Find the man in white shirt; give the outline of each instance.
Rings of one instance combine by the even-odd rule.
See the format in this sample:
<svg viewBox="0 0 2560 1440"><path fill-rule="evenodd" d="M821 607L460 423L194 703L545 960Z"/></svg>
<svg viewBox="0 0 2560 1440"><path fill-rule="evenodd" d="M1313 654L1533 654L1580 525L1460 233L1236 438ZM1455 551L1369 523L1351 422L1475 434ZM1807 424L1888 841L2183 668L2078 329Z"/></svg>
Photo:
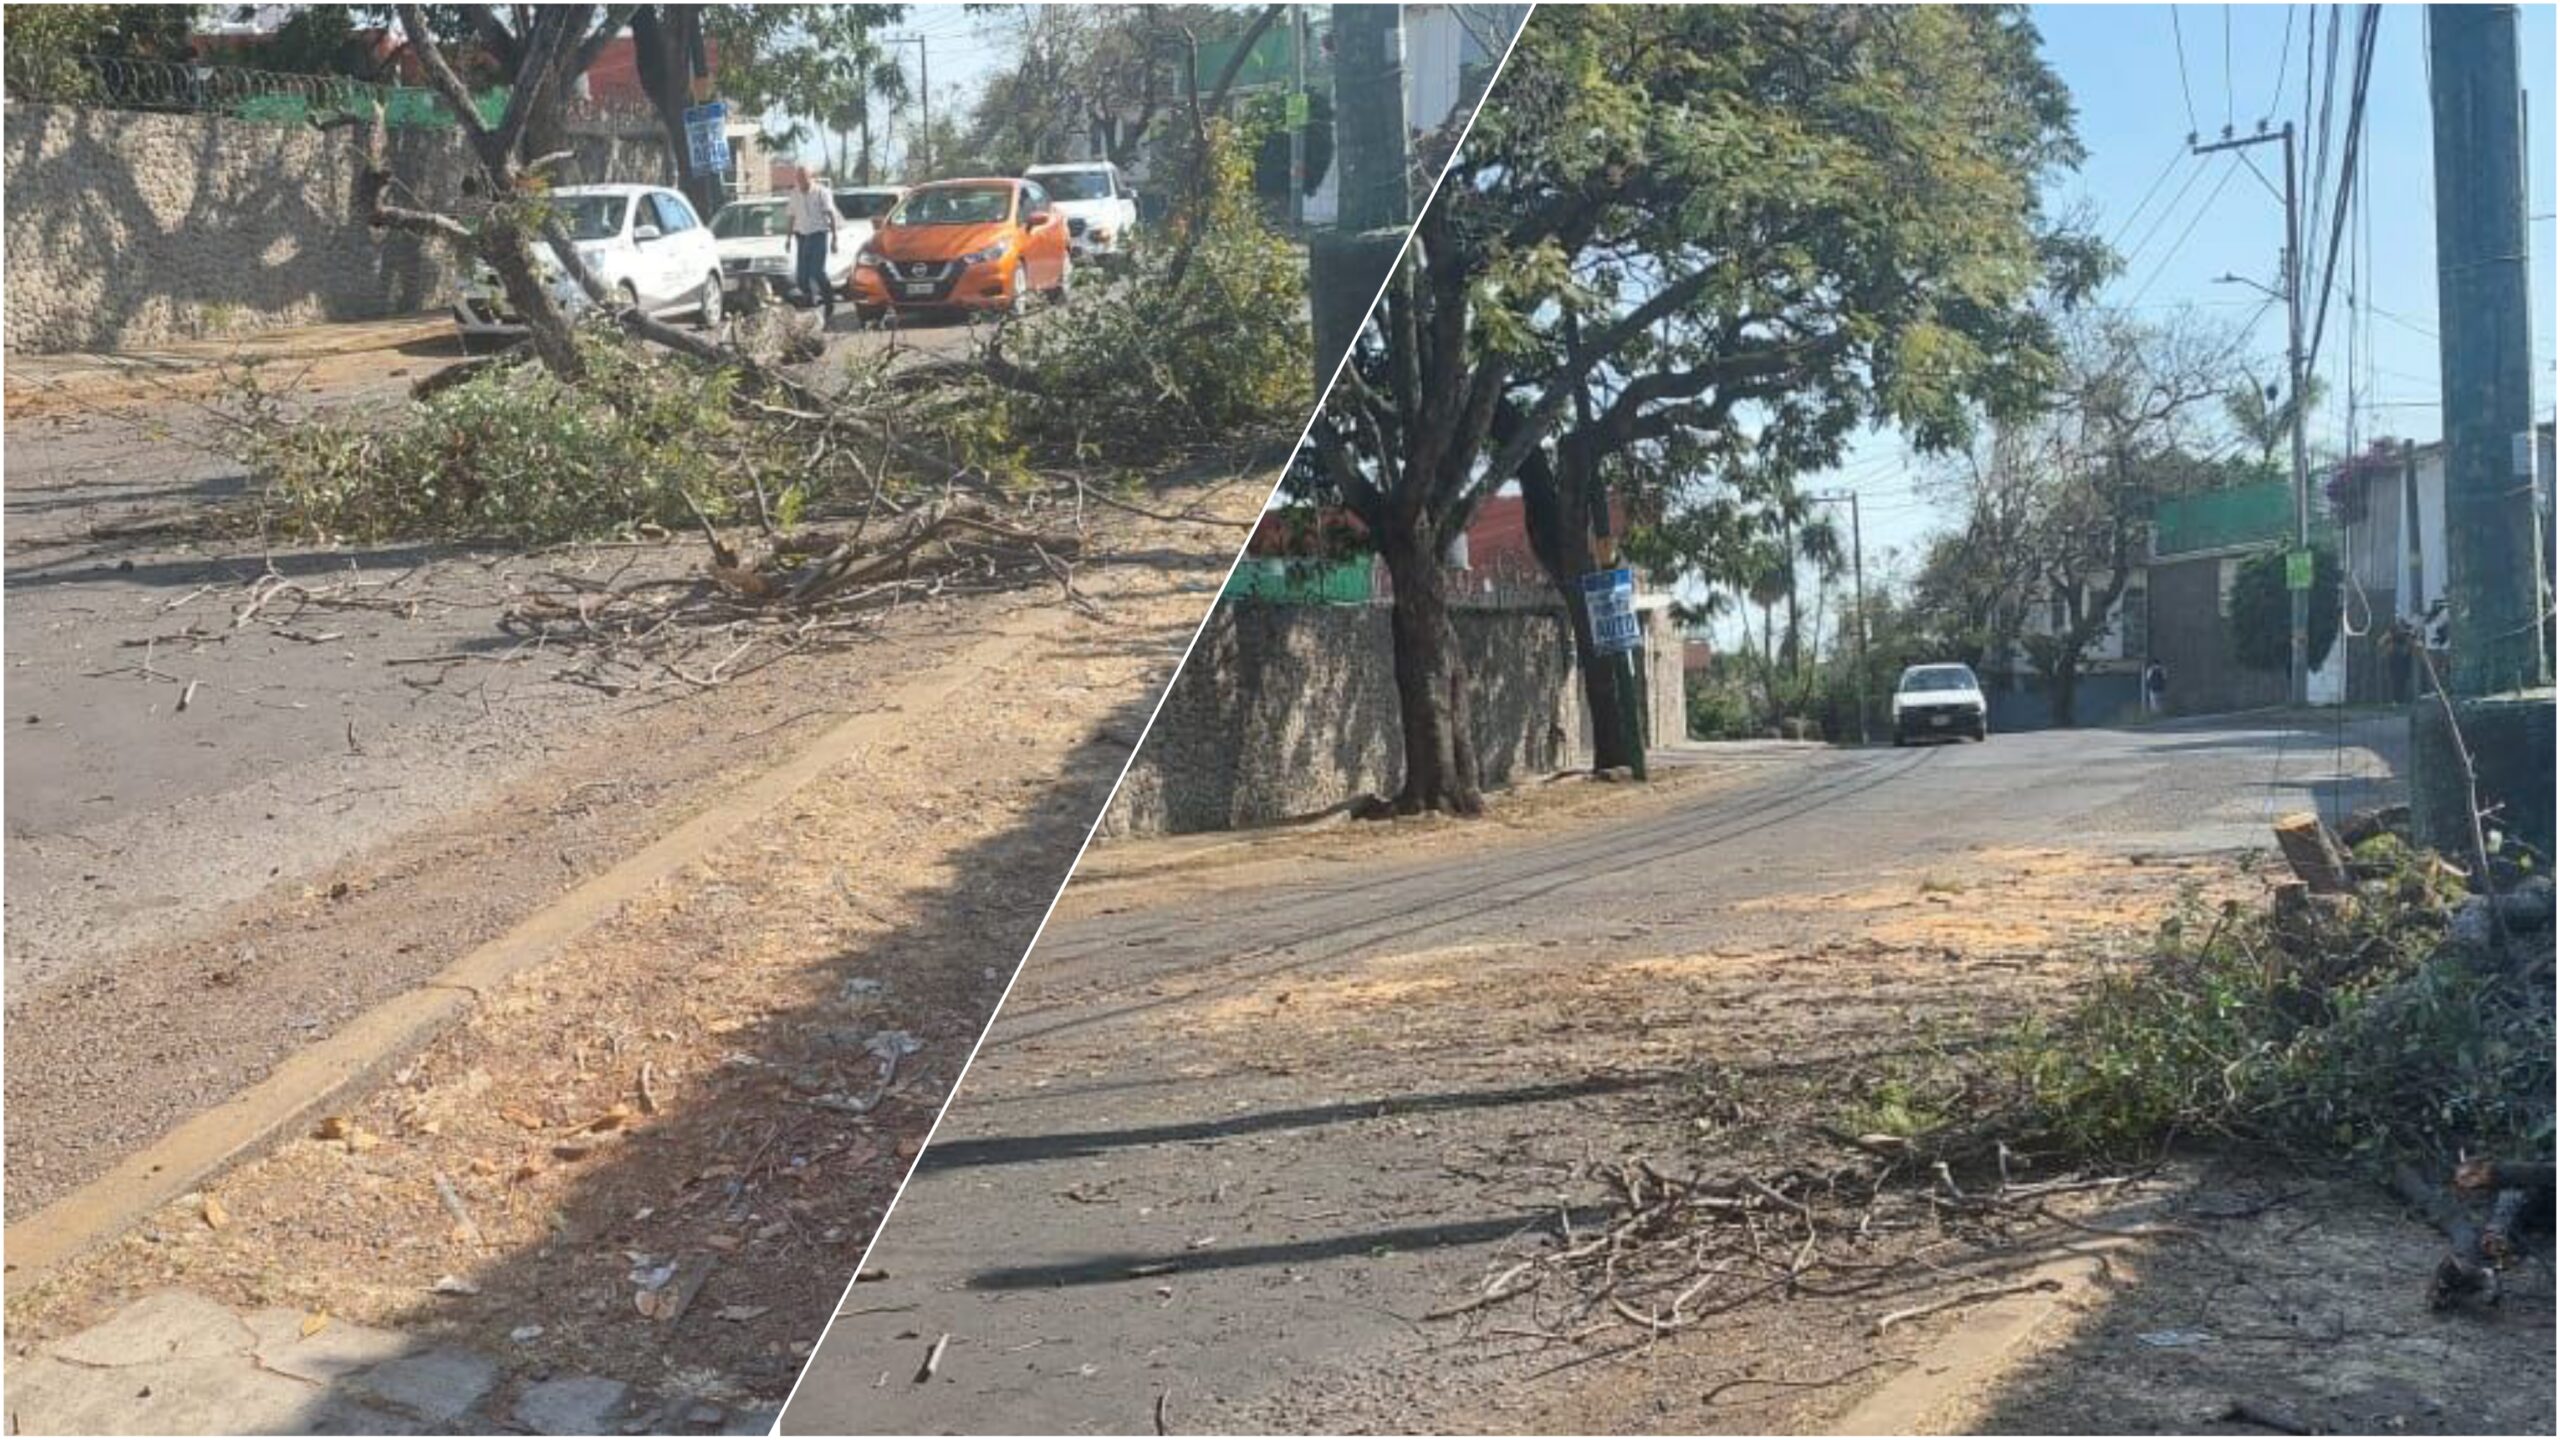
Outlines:
<svg viewBox="0 0 2560 1440"><path fill-rule="evenodd" d="M835 297L826 277L826 263L841 221L829 192L815 186L813 174L805 165L797 169L795 189L789 203L790 226L795 252L795 283L805 299L822 306L825 323L831 324Z"/></svg>

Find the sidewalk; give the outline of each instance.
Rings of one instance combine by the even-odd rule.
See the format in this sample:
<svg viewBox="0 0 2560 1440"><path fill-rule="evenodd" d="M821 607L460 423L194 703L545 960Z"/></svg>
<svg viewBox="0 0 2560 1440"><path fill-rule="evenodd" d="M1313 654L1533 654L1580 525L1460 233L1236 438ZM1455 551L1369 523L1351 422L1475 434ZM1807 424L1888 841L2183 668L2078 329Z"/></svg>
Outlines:
<svg viewBox="0 0 2560 1440"><path fill-rule="evenodd" d="M461 354L450 317L438 311L382 320L338 322L272 329L216 339L179 342L115 353L10 354L4 358L7 406L14 411L29 400L65 398L119 389L143 380L168 381L215 371L228 364L277 364L446 344L434 352L437 359Z"/></svg>
<svg viewBox="0 0 2560 1440"><path fill-rule="evenodd" d="M567 1373L511 1385L507 1365L495 1356L287 1307L236 1310L194 1291L171 1289L144 1295L93 1327L12 1358L8 1400L11 1433L457 1433L513 1431L547 1435L714 1433L768 1434L778 1411L773 1407L739 1409L678 1388L651 1394L606 1376Z"/></svg>

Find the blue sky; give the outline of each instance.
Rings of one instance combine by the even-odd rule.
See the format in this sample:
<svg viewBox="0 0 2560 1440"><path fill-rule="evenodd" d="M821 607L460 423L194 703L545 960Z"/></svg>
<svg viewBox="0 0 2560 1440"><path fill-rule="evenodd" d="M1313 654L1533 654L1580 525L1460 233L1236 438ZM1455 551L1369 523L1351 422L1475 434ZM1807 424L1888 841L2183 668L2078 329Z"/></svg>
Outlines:
<svg viewBox="0 0 2560 1440"><path fill-rule="evenodd" d="M2054 177L2047 198L2058 214L2083 210L2131 261L2101 300L2162 318L2185 306L2233 323L2248 323L2268 379L2282 377L2284 314L2244 286L2215 283L2226 272L2274 285L2283 226L2281 206L2267 188L2229 157L2188 158L2182 153L2191 127L2214 139L2227 121L2246 132L2261 118L2304 125L2307 31L2317 26L2324 51L2331 14L2341 22L2333 136L2343 137L2356 8L2348 5L2052 4L2034 8L2048 61L2072 92L2087 158L2079 170ZM2357 400L2352 427L2359 444L2379 434L2431 439L2439 433L2433 221L2433 164L2422 7L2393 4L2382 17L2368 108L2365 171L2371 271L2361 322L2350 324L2344 260L2320 360L2329 398L2313 421L2315 439L2335 443L2349 433L2348 392ZM2528 234L2534 257L2537 413L2548 418L2553 404L2554 109L2560 107L2552 4L2522 6L2521 46L2530 99ZM1897 434L1864 435L1836 473L1807 479L1807 488L1861 493L1872 578L1888 548L1909 553L1944 520L1915 483L1927 462L1910 457ZM1013 53L1021 19L1011 11L972 15L955 5L915 5L898 32L929 37L936 105L957 105ZM2269 182L2280 182L2280 154L2273 145L2249 152ZM2305 127L2303 169L2307 191L2315 141ZM2315 262L2325 255L2325 231L2306 244ZM2349 332L2358 350L2349 385Z"/></svg>
<svg viewBox="0 0 2560 1440"><path fill-rule="evenodd" d="M2101 300L2163 316L2186 304L2235 323L2249 322L2270 379L2281 378L2285 315L2243 286L2214 283L2225 272L2275 284L2283 226L2281 206L2267 187L2224 157L2180 158L2191 121L2212 140L2228 120L2245 133L2262 117L2301 124L2305 94L2304 28L2317 21L2324 49L2329 15L2339 11L2341 30L2335 133L2342 136L2355 16L2351 5L2061 5L2035 7L2048 61L2072 92L2087 159L2077 172L2057 177L2047 193L2058 210L2084 205L2132 261ZM2319 362L2330 396L2313 421L2314 440L2342 438L2347 429L2348 329L2371 349L2356 356L2356 434L2435 438L2439 432L2432 156L2422 8L2394 5L2382 17L2368 105L2367 168L2358 184L2371 187L2369 319L2348 326L2344 259ZM2553 387L2553 127L2555 48L2552 5L2527 5L2520 30L2529 102L2528 229L2533 258L2538 415L2551 415ZM1866 507L1871 579L1883 547L1906 549L1941 521L1912 483L1920 467L1888 433L1866 437L1836 475L1810 482L1814 488L1856 488ZM2272 145L2252 151L2269 181L2281 185L2280 150ZM2325 252L2325 233L2305 245L2315 264Z"/></svg>

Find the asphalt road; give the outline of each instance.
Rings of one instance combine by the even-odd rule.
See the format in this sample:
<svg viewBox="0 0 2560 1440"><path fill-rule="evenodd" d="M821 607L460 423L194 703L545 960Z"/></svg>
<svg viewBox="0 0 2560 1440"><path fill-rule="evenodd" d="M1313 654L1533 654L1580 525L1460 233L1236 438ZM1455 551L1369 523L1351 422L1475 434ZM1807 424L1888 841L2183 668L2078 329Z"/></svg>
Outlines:
<svg viewBox="0 0 2560 1440"><path fill-rule="evenodd" d="M2262 846L2269 818L2293 809L2362 804L2389 788L2400 725L2382 717L2313 726L2271 718L2122 731L2029 734L1928 749L1762 753L1729 784L1628 820L1382 866L1319 866L1303 880L1122 907L1052 924L909 1185L785 1414L785 1433L1261 1431L1272 1434L1482 1427L1481 1379L1420 1316L1479 1283L1500 1241L1552 1222L1574 1160L1599 1150L1662 1075L1587 1057L1649 1054L1670 1072L1701 1063L1644 1037L1697 1019L1532 1001L1531 990L1609 968L1787 952L1784 1006L1853 1031L1879 1024L1827 955L1873 877L1944 871L1966 883L1946 910L1997 921L2002 905L2026 906L2022 854L2073 854L2120 871ZM1722 1033L1736 1063L1768 1062L1745 1012ZM1726 1005L1780 1003L1741 985ZM1535 1005L1529 1024L1505 1029L1503 1011ZM932 1380L918 1367L947 1334Z"/></svg>

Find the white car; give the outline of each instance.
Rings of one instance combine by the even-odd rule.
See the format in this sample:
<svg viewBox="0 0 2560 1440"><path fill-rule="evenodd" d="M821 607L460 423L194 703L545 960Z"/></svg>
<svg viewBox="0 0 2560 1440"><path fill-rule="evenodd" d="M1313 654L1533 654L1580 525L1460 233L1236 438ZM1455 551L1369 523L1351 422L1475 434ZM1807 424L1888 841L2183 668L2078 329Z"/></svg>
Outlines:
<svg viewBox="0 0 2560 1440"><path fill-rule="evenodd" d="M1055 211L1066 219L1071 248L1078 259L1106 261L1125 255L1138 224L1138 197L1116 165L1107 161L1034 165L1023 175L1049 192Z"/></svg>
<svg viewBox="0 0 2560 1440"><path fill-rule="evenodd" d="M787 292L796 283L797 265L790 228L788 195L773 195L730 202L714 215L711 226L726 287L733 302L751 302ZM839 239L825 263L829 287L840 294L850 274L858 246Z"/></svg>
<svg viewBox="0 0 2560 1440"><path fill-rule="evenodd" d="M682 193L658 186L618 184L564 187L551 193L551 206L585 267L610 291L619 291L624 304L642 307L657 317L694 314L706 328L718 324L724 310L721 260L713 237ZM457 325L466 340L520 335L523 327L508 306L496 277L485 266L477 266L452 305ZM537 270L564 311L575 314L590 302L546 242L533 247Z"/></svg>
<svg viewBox="0 0 2560 1440"><path fill-rule="evenodd" d="M1987 703L1974 672L1961 662L1913 665L1904 670L1892 699L1894 742L1899 747L1916 739L1966 737L1978 742L1987 740Z"/></svg>

